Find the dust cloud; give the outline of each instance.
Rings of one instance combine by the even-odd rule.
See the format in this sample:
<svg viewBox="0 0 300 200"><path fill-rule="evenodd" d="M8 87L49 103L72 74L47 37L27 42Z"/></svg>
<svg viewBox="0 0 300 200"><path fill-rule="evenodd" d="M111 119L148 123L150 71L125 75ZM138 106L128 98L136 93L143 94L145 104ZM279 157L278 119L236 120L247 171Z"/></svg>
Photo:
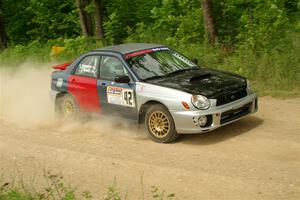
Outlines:
<svg viewBox="0 0 300 200"><path fill-rule="evenodd" d="M53 106L50 101L48 93L50 88L51 68L50 69L51 63L47 64L38 64L40 65L29 62L22 64L18 67L5 66L5 67L0 66L1 73L0 77L1 83L0 99L1 111L0 117L2 122L14 124L18 126L29 128L32 127L53 125L54 121L54 117Z"/></svg>
<svg viewBox="0 0 300 200"><path fill-rule="evenodd" d="M1 87L0 88L0 125L5 125L14 126L18 128L33 129L50 129L61 132L87 132L108 133L114 135L118 134L136 136L134 129L132 129L132 125L125 123L118 119L114 119L105 117L94 117L88 120L82 121L65 121L55 114L54 109L54 105L49 96L51 75L52 70L51 66L55 65L55 63L50 63L38 64L30 62L22 63L19 67L0 66L1 73L0 78Z"/></svg>

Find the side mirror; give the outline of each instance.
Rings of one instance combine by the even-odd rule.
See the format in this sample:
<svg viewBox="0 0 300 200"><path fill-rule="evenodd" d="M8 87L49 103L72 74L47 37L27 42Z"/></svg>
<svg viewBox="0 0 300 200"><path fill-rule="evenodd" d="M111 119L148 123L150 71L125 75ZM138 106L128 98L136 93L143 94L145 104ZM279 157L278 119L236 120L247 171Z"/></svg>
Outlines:
<svg viewBox="0 0 300 200"><path fill-rule="evenodd" d="M198 59L197 58L193 58L192 61L193 62L197 65L198 65Z"/></svg>
<svg viewBox="0 0 300 200"><path fill-rule="evenodd" d="M123 76L118 76L113 80L117 83L127 83L127 85L130 81L130 80L129 76L125 75Z"/></svg>

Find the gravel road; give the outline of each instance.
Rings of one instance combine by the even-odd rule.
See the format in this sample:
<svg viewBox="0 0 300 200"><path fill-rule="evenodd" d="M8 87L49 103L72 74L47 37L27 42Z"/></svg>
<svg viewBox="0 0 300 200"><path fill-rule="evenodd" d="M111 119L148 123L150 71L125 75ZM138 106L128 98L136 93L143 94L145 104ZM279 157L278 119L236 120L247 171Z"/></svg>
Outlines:
<svg viewBox="0 0 300 200"><path fill-rule="evenodd" d="M108 120L101 120L83 123L52 123L30 126L23 126L9 122L2 115L0 131L0 173L4 179L10 180L22 175L25 181L32 181L34 185L39 183L38 179L42 176L45 170L50 170L54 173L61 172L64 176L65 180L81 190L89 189L95 197L103 195L108 185L112 184L115 179L123 197L127 191L129 199L150 199L151 195L150 191L152 184L167 193L176 193L176 199L268 199L300 199L300 99L276 99L268 97L260 98L258 113L210 133L195 135L184 135L178 142L171 144L157 144L150 140L142 133L135 130L130 126Z"/></svg>

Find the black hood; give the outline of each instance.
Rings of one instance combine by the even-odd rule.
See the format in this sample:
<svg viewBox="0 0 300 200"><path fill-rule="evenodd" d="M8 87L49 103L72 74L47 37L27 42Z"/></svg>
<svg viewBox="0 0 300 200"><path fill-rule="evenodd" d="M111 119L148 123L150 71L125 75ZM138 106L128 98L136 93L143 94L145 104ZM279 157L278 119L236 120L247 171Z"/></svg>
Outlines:
<svg viewBox="0 0 300 200"><path fill-rule="evenodd" d="M183 91L188 93L195 94L200 94L210 98L218 96L223 93L225 93L237 90L241 90L246 89L246 79L238 75L233 73L215 70L210 69L206 68L198 68L200 69L185 71L173 76L157 79L146 81L152 84L171 88Z"/></svg>

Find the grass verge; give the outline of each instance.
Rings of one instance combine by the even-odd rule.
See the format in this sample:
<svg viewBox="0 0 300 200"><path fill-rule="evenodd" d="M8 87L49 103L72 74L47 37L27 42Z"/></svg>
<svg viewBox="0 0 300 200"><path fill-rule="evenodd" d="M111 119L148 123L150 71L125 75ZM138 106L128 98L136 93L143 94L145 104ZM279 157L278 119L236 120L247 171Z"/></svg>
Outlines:
<svg viewBox="0 0 300 200"><path fill-rule="evenodd" d="M103 196L94 196L88 191L79 192L80 188L74 188L65 182L63 176L60 174L54 174L48 171L44 176L46 184L43 186L35 187L34 184L30 185L27 184L22 181L16 182L15 184L13 180L12 183L0 181L0 200L90 200L94 199L109 200L117 200L130 199L130 194L126 193L123 197L120 191L117 187L116 180L107 188ZM142 183L142 199L166 200L170 200L174 199L175 195L174 193L167 194L166 191L162 190L155 186L151 186L150 192L151 196L146 198L144 192L144 187Z"/></svg>

